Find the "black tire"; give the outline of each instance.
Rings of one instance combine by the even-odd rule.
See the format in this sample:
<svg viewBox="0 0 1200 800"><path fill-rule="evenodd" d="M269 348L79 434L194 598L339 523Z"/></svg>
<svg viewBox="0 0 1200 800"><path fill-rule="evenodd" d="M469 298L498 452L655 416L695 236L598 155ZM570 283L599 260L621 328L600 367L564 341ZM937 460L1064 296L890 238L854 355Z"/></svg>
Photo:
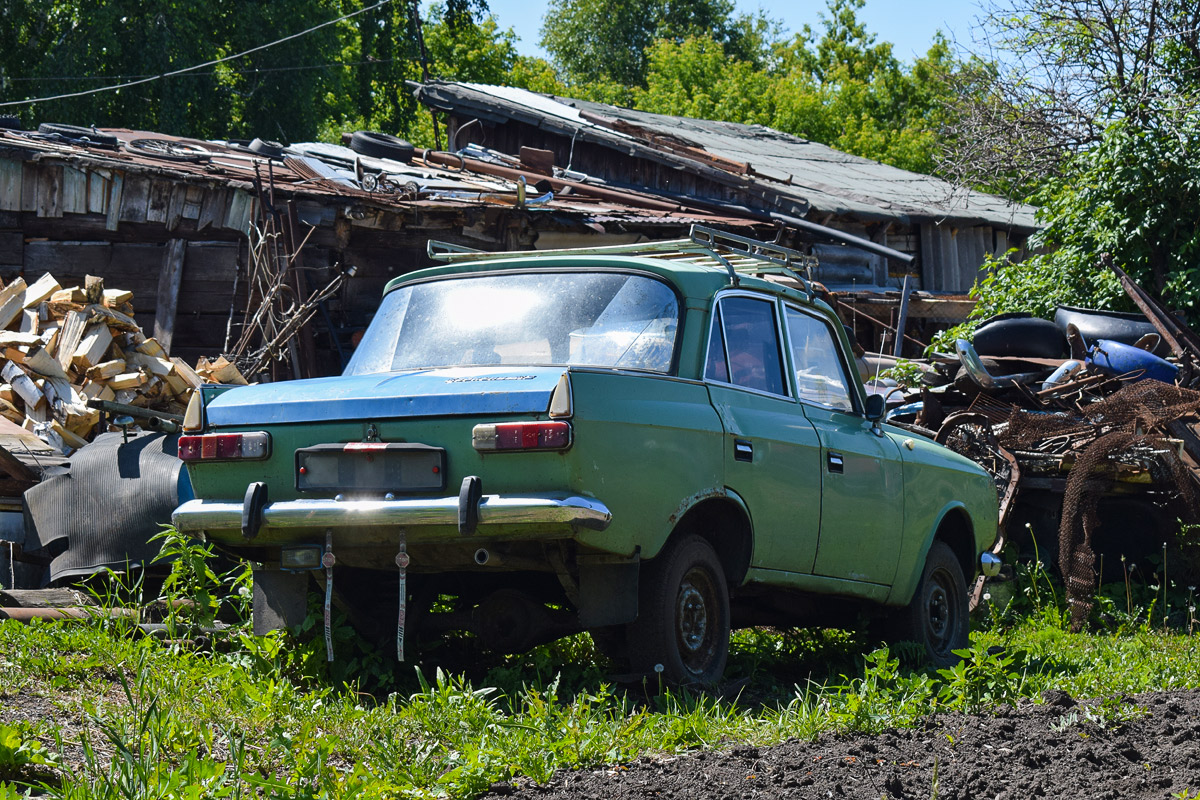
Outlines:
<svg viewBox="0 0 1200 800"><path fill-rule="evenodd" d="M23 131L24 129L18 116L5 114L0 116L0 130L6 130Z"/></svg>
<svg viewBox="0 0 1200 800"><path fill-rule="evenodd" d="M247 149L259 155L275 159L283 159L285 148L283 144L274 141L255 138L248 144Z"/></svg>
<svg viewBox="0 0 1200 800"><path fill-rule="evenodd" d="M57 135L77 143L87 142L96 145L116 148L120 143L116 136L100 132L88 127L54 123L43 123L38 125L38 133Z"/></svg>
<svg viewBox="0 0 1200 800"><path fill-rule="evenodd" d="M889 639L896 641L911 641L923 646L929 661L936 667L948 667L958 663L960 658L952 652L969 646L969 617L967 587L961 565L948 545L935 540L928 554L920 582L909 605L898 613L890 629Z"/></svg>
<svg viewBox="0 0 1200 800"><path fill-rule="evenodd" d="M729 595L723 568L711 544L697 536L689 536L670 545L644 567L639 588L639 615L627 630L629 652L634 670L653 674L661 664L663 680L672 685L712 685L723 675L728 655L730 627Z"/></svg>
<svg viewBox="0 0 1200 800"><path fill-rule="evenodd" d="M394 160L406 163L411 162L415 151L414 146L408 142L397 137L382 133L367 131L357 131L352 134L350 148L355 152L370 157Z"/></svg>

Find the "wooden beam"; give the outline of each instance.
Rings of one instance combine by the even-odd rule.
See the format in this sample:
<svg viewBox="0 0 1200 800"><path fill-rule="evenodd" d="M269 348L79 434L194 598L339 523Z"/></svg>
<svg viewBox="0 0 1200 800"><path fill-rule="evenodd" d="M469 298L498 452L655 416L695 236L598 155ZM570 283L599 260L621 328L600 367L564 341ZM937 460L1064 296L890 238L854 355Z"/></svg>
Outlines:
<svg viewBox="0 0 1200 800"><path fill-rule="evenodd" d="M0 445L0 470L19 481L34 483L40 481L40 475L31 468L18 459L8 450Z"/></svg>
<svg viewBox="0 0 1200 800"><path fill-rule="evenodd" d="M173 239L168 243L167 250L159 280L154 327L154 337L166 352L170 352L173 336L187 243L185 239Z"/></svg>

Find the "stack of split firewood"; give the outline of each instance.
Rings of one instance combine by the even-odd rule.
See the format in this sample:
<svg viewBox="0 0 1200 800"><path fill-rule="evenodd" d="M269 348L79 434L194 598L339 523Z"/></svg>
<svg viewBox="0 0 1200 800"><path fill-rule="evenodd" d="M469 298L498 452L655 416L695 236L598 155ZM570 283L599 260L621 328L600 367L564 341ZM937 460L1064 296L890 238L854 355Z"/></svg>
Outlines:
<svg viewBox="0 0 1200 800"><path fill-rule="evenodd" d="M204 382L246 383L235 366L222 358L213 363L203 359L194 369L178 358L170 358L154 338L148 338L133 317L132 292L105 288L102 279L88 276L84 285L64 288L48 273L31 284L18 277L0 290L0 414L68 454L97 434L101 413L87 404L93 398L182 415L194 389Z"/></svg>

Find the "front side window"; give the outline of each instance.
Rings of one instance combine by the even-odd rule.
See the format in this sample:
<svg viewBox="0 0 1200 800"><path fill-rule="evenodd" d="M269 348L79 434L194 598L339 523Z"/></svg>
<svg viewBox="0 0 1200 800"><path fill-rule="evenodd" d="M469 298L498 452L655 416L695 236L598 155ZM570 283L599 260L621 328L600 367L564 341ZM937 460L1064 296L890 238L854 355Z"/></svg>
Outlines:
<svg viewBox="0 0 1200 800"><path fill-rule="evenodd" d="M665 283L646 276L612 272L557 272L549 273L513 273L458 277L403 286L387 294L344 374L366 374L426 368L498 365L565 365L622 368L667 373L671 369L679 312L677 296Z"/></svg>
<svg viewBox="0 0 1200 800"><path fill-rule="evenodd" d="M844 370L838 355L838 347L828 326L818 319L789 307L786 312L790 343L796 375L797 391L800 400L847 411L854 411L850 396Z"/></svg>
<svg viewBox="0 0 1200 800"><path fill-rule="evenodd" d="M710 341L706 367L706 378L779 395L787 395L773 302L740 296L722 298L714 318L714 328Z"/></svg>

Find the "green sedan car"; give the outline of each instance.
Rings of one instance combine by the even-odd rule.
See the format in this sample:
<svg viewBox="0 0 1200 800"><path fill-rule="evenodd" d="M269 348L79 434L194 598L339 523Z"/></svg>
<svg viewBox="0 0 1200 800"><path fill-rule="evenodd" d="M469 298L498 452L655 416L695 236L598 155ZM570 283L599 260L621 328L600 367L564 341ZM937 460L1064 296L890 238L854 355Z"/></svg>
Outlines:
<svg viewBox="0 0 1200 800"><path fill-rule="evenodd" d="M864 392L843 326L794 268L803 255L777 246L697 228L689 240L585 250L497 254L430 247L446 263L391 281L369 328L342 376L242 387L205 387L189 409L179 449L197 497L175 510L174 524L255 563L255 631L301 623L310 590L324 598L330 657L329 609L339 605L358 629L407 657L448 631L469 631L490 649L513 653L585 629L606 653L638 672L659 672L675 684L714 684L725 669L731 628L754 625L849 626L876 618L887 637L921 643L935 664L950 664L968 637L968 580L999 565L987 550L997 535L997 495L991 479L978 465L919 435L883 424L883 399Z"/></svg>

